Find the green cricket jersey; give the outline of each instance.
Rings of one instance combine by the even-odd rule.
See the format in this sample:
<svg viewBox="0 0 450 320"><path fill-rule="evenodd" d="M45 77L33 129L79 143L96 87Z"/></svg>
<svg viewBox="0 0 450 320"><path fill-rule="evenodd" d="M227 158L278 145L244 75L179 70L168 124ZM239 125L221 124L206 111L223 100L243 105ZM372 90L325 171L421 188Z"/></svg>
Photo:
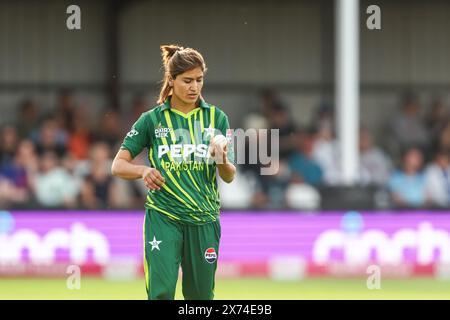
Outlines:
<svg viewBox="0 0 450 320"><path fill-rule="evenodd" d="M221 134L227 137L231 143L231 133L227 116L222 110L200 99L199 106L186 114L170 107L170 97L165 102L142 114L132 127L124 139L121 148L129 151L133 158L146 148L151 166L157 169L165 179L165 183L160 190L149 190L145 207L153 209L165 215L174 220L191 224L201 224L216 221L219 215L220 203L216 177L216 164L208 155L209 142L214 135ZM228 145L228 160L234 164L234 151L232 145Z"/></svg>

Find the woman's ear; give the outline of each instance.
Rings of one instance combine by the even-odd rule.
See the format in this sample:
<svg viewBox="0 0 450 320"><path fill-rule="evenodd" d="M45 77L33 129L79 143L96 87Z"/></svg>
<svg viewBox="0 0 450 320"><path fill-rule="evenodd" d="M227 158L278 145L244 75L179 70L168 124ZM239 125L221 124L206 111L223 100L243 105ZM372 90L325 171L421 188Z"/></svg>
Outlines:
<svg viewBox="0 0 450 320"><path fill-rule="evenodd" d="M169 79L169 86L172 87L173 87L173 79L170 75L168 79Z"/></svg>

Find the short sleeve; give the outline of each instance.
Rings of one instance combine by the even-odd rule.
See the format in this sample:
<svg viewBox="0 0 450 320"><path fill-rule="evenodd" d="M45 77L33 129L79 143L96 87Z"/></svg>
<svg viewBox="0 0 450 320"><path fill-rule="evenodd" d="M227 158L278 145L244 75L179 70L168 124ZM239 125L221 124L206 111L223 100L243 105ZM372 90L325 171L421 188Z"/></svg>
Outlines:
<svg viewBox="0 0 450 320"><path fill-rule="evenodd" d="M128 150L133 158L137 156L142 150L151 146L151 138L150 134L151 130L150 123L148 120L149 116L147 113L143 113L139 118L133 125L130 130L126 135L121 145L121 149Z"/></svg>
<svg viewBox="0 0 450 320"><path fill-rule="evenodd" d="M228 149L227 156L230 163L235 164L235 160L234 141L233 131L230 127L228 117L224 114L222 113L219 120L217 129L219 129L223 135L227 138L228 144Z"/></svg>

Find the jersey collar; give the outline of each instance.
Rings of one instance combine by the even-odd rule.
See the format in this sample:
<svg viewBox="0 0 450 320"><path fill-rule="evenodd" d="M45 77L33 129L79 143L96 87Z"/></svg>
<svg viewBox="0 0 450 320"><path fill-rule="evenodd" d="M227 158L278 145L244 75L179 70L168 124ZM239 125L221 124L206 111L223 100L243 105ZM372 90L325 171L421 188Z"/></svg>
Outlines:
<svg viewBox="0 0 450 320"><path fill-rule="evenodd" d="M162 111L166 110L171 108L170 103L171 96L169 96L164 102L161 108ZM206 109L210 108L210 107L201 97L199 100L199 106Z"/></svg>

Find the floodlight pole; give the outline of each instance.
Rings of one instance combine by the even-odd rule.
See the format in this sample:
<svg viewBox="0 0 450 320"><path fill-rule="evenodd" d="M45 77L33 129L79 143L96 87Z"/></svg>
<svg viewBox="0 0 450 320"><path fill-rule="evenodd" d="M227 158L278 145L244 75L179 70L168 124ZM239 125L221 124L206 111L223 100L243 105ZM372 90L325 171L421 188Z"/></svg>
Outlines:
<svg viewBox="0 0 450 320"><path fill-rule="evenodd" d="M359 175L359 151L358 147L359 131L359 0L335 0L336 30L336 53L335 102L337 113L337 136L339 143L339 149L342 179L342 183L346 185L353 185L357 182Z"/></svg>

